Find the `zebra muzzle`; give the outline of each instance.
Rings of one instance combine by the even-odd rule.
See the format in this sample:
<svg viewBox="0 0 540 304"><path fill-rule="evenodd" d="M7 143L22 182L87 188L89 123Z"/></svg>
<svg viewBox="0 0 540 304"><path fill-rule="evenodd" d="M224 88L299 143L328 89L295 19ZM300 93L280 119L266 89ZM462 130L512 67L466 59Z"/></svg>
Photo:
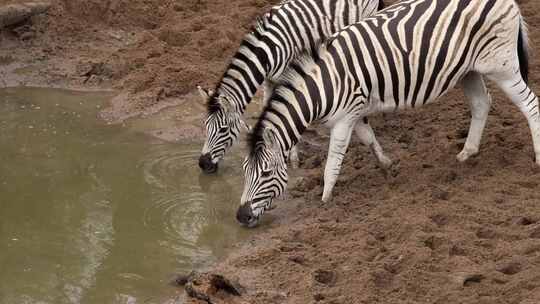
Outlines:
<svg viewBox="0 0 540 304"><path fill-rule="evenodd" d="M250 228L251 228L257 225L258 221L258 217L255 216L252 211L251 207L249 203L240 206L237 212L237 213L236 217L239 223Z"/></svg>
<svg viewBox="0 0 540 304"><path fill-rule="evenodd" d="M205 154L201 155L199 159L199 167L206 173L214 173L216 172L218 168L218 164L214 164L212 161L212 158L209 152Z"/></svg>

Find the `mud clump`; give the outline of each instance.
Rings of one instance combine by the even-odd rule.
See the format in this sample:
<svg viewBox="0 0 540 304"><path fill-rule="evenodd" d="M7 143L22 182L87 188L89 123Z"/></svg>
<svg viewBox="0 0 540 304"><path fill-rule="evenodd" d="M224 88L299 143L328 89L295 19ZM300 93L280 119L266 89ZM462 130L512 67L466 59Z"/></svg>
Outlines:
<svg viewBox="0 0 540 304"><path fill-rule="evenodd" d="M196 86L214 87L246 33L254 24L256 17L279 1L205 1L161 1L157 0L139 1L117 0L113 1L91 0L51 0L48 12L35 18L26 18L25 24L1 33L2 45L0 55L16 54L15 60L29 69L24 75L14 75L9 69L5 80L6 86L27 85L47 85L78 88L83 87L117 88L124 97L115 99L114 107L133 114L143 114L161 102L171 102L167 99L179 98L195 90ZM120 122L126 115L120 114L107 116L111 122ZM18 6L26 1L7 0L8 4ZM0 5L7 1L1 0Z"/></svg>
<svg viewBox="0 0 540 304"><path fill-rule="evenodd" d="M230 296L239 297L245 292L244 288L236 281L228 278L220 274L210 273L199 273L194 271L187 275L180 275L173 281L179 286L183 286L188 296L197 299L205 301L208 303L217 303L222 300L217 300L214 298L221 298Z"/></svg>
<svg viewBox="0 0 540 304"><path fill-rule="evenodd" d="M499 265L496 269L498 271L506 275L514 275L518 273L522 270L522 265L518 262L514 261L510 261L512 262L503 263Z"/></svg>
<svg viewBox="0 0 540 304"><path fill-rule="evenodd" d="M44 13L50 9L52 3L46 2L33 2L28 1L19 3L3 5L0 1L0 29L4 28L4 27L17 24L22 22L35 15Z"/></svg>
<svg viewBox="0 0 540 304"><path fill-rule="evenodd" d="M319 269L314 272L313 277L316 282L326 285L331 286L335 284L337 279L337 275L335 272L327 270L326 270Z"/></svg>

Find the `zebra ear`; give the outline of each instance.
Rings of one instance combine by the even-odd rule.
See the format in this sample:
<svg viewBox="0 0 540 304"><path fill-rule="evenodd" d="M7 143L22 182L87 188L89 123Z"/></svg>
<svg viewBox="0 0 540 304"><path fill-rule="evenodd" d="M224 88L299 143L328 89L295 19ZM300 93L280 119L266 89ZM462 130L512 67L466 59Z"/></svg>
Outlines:
<svg viewBox="0 0 540 304"><path fill-rule="evenodd" d="M213 92L214 91L205 89L198 85L197 87L198 91L204 102L207 102L210 98L211 95L213 95Z"/></svg>
<svg viewBox="0 0 540 304"><path fill-rule="evenodd" d="M277 151L279 147L279 143L275 132L273 129L267 127L263 130L263 134L262 134L264 142L266 146L266 147L272 150Z"/></svg>

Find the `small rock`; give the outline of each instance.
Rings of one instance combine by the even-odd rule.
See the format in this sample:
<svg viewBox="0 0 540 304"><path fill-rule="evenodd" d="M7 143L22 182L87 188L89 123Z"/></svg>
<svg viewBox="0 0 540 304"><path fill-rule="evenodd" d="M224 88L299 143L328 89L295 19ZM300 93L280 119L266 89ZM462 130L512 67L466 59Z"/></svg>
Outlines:
<svg viewBox="0 0 540 304"><path fill-rule="evenodd" d="M482 227L482 228L479 229L476 234L477 237L483 239L492 239L496 237L497 236L496 232L490 229Z"/></svg>
<svg viewBox="0 0 540 304"><path fill-rule="evenodd" d="M413 141L413 138L411 134L409 133L404 133L397 138L398 142L403 144L408 145Z"/></svg>
<svg viewBox="0 0 540 304"><path fill-rule="evenodd" d="M321 159L319 155L315 155L305 160L302 166L302 168L309 169L314 169L320 167L322 163Z"/></svg>
<svg viewBox="0 0 540 304"><path fill-rule="evenodd" d="M452 256L465 256L466 254L466 250L463 248L457 245L453 245L449 250L449 255Z"/></svg>
<svg viewBox="0 0 540 304"><path fill-rule="evenodd" d="M529 217L527 217L519 216L515 221L516 224L519 225L527 226L532 224L536 223L536 221Z"/></svg>
<svg viewBox="0 0 540 304"><path fill-rule="evenodd" d="M513 275L519 273L522 269L521 263L512 261L513 262L510 262L504 263L496 267L496 270L504 274L509 275Z"/></svg>
<svg viewBox="0 0 540 304"><path fill-rule="evenodd" d="M336 274L332 271L322 270L323 269L318 269L313 273L314 280L322 284L328 285L330 286L334 284L337 278Z"/></svg>
<svg viewBox="0 0 540 304"><path fill-rule="evenodd" d="M431 220L440 227L444 226L448 224L449 220L447 216L443 214L436 214L432 216L430 216L430 218Z"/></svg>
<svg viewBox="0 0 540 304"><path fill-rule="evenodd" d="M221 275L214 274L212 277L211 282L212 286L213 286L219 290L223 290L230 294L237 296L239 296L244 292L244 288L236 281L235 281L228 279Z"/></svg>
<svg viewBox="0 0 540 304"><path fill-rule="evenodd" d="M493 281L494 283L503 285L504 284L508 283L508 280L507 280L500 278L494 278Z"/></svg>
<svg viewBox="0 0 540 304"><path fill-rule="evenodd" d="M303 265L305 262L305 257L301 255L293 255L295 256L290 256L288 259L293 262L299 264Z"/></svg>
<svg viewBox="0 0 540 304"><path fill-rule="evenodd" d="M434 187L432 190L431 196L436 199L441 200L448 200L450 196L450 194L448 191L441 189L437 187Z"/></svg>
<svg viewBox="0 0 540 304"><path fill-rule="evenodd" d="M213 299L219 291L223 291L234 296L241 296L244 292L244 288L236 281L227 278L220 274L206 273L200 273L193 271L187 276L187 280L184 287L188 296L205 301L209 303L214 303ZM183 283L183 278L179 281Z"/></svg>
<svg viewBox="0 0 540 304"><path fill-rule="evenodd" d="M445 178L445 181L449 183L455 181L457 179L458 175L455 171L452 171L448 172L448 173Z"/></svg>
<svg viewBox="0 0 540 304"><path fill-rule="evenodd" d="M460 286L467 286L471 283L478 283L485 279L485 276L479 273L469 272L457 272L452 275L451 279Z"/></svg>
<svg viewBox="0 0 540 304"><path fill-rule="evenodd" d="M189 275L182 274L178 274L174 279L172 283L172 285L180 286L184 286L188 283L189 279Z"/></svg>

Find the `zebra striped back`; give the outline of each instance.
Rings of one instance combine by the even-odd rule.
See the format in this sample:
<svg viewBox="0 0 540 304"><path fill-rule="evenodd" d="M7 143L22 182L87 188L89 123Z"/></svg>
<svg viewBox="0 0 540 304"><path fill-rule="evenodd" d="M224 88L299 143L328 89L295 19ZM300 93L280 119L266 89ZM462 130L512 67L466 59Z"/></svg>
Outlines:
<svg viewBox="0 0 540 304"><path fill-rule="evenodd" d="M344 115L364 116L381 111L394 111L401 108L414 108L432 102L452 88L470 71L476 71L481 73L496 72L504 68L501 64L510 65L515 63L519 30L522 20L517 4L512 0L409 0L398 3L371 17L345 28L319 47L315 53L307 52L299 57L282 76L255 129L259 130L267 125L273 125L285 134L284 146L289 148L295 144L300 135L311 122L318 120L331 124ZM513 68L520 72L519 63Z"/></svg>
<svg viewBox="0 0 540 304"><path fill-rule="evenodd" d="M304 50L311 49L340 29L373 14L378 8L383 6L382 0L291 0L274 7L259 19L251 32L247 34L216 87L213 94L208 97L208 118L206 122L207 139L202 154L209 163L206 167L210 168L217 164L236 139L240 130L235 129L235 125L241 125L236 119L224 117L230 114L242 114L259 87L266 81L272 82L277 79L292 60ZM231 125L218 123L232 121Z"/></svg>
<svg viewBox="0 0 540 304"><path fill-rule="evenodd" d="M264 131L271 130L275 134L280 150L272 152L285 158L288 152L298 141L305 129L315 121L321 121L333 129L329 156L338 165L325 171L325 193L327 189L326 179L330 176L334 183L350 139L351 129L359 119L379 112L418 107L434 101L447 92L469 73L475 73L492 78L508 92L520 88L512 100L523 99L519 106L528 116L536 140L535 151L540 157L540 122L537 96L524 84L520 71L525 75L526 66L520 66L525 60L522 42L526 40L521 14L515 0L407 0L386 8L382 11L355 24L346 27L323 44L314 53L301 56L283 74L268 104L254 129L250 149L254 151L265 145ZM256 189L263 193L269 190L258 183L256 170L247 166L245 187ZM253 199L248 196L241 199L242 211ZM251 153L246 163L256 163L259 154ZM259 209L254 217L259 218L261 214ZM274 176L274 181L280 181L280 177Z"/></svg>

